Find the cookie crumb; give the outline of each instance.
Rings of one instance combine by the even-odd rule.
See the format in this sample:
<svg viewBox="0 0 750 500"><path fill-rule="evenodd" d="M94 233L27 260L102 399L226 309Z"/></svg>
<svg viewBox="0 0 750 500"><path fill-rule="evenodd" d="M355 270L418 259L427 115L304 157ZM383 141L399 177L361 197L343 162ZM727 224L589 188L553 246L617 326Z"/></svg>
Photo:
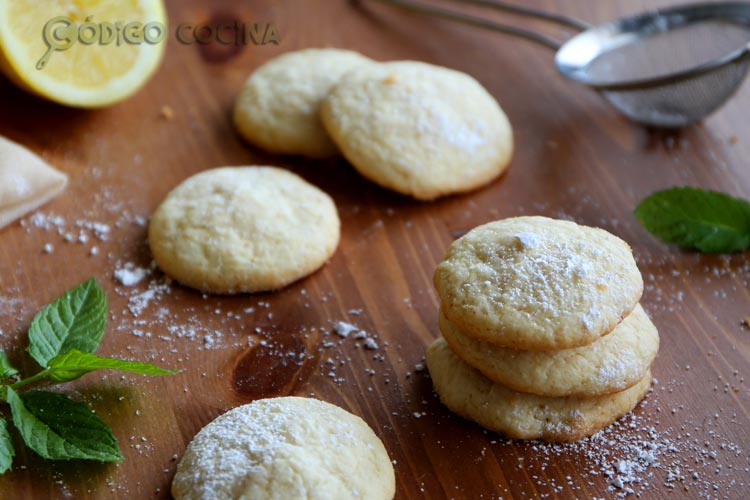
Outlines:
<svg viewBox="0 0 750 500"><path fill-rule="evenodd" d="M173 110L170 106L166 105L163 105L160 111L160 117L168 121L170 121L174 118L174 114Z"/></svg>

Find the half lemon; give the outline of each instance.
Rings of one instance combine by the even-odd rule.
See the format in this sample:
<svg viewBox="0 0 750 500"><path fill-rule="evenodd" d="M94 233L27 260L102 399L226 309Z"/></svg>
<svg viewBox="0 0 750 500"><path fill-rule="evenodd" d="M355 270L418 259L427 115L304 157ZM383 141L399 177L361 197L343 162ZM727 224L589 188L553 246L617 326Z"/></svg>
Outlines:
<svg viewBox="0 0 750 500"><path fill-rule="evenodd" d="M162 59L167 36L167 25L165 9L162 0L0 0L0 70L21 88L64 105L86 108L103 107L125 99L135 93L151 76Z"/></svg>

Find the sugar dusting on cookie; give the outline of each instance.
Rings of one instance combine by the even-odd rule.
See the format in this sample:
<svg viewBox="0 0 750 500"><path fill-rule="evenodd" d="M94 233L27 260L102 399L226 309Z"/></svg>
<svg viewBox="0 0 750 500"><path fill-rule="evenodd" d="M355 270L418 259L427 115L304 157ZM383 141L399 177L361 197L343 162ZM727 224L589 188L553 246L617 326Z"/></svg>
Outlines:
<svg viewBox="0 0 750 500"><path fill-rule="evenodd" d="M429 105L434 101L423 99L419 107L421 113L416 115L415 128L421 140L426 142L425 146L433 148L437 150L447 144L469 154L475 153L490 140L489 132L482 122L475 120L460 120L458 116L447 115L445 109Z"/></svg>
<svg viewBox="0 0 750 500"><path fill-rule="evenodd" d="M470 301L467 297L479 297L492 312L507 318L510 314L525 318L530 328L540 332L565 328L573 332L581 328L595 336L617 324L638 298L640 276L629 249L617 238L602 231L548 218L547 233L552 233L558 226L566 232L559 237L552 237L544 232L541 218L520 219L508 219L477 228L455 243L448 258L457 269L441 266L455 283L462 282L461 300ZM502 224L506 224L514 244L497 246ZM605 244L608 252L601 251ZM477 307L470 304L465 307Z"/></svg>
<svg viewBox="0 0 750 500"><path fill-rule="evenodd" d="M178 467L171 490L176 498L297 498L309 491L315 491L320 498L342 498L342 492L349 492L353 498L371 498L375 500L386 500L392 497L395 488L393 468L383 445L364 421L334 405L314 399L294 397L260 399L250 404L234 408L207 425L194 437Z"/></svg>
<svg viewBox="0 0 750 500"><path fill-rule="evenodd" d="M520 232L513 236L518 242L521 249L532 249L537 248L541 244L543 236L539 234L528 232Z"/></svg>

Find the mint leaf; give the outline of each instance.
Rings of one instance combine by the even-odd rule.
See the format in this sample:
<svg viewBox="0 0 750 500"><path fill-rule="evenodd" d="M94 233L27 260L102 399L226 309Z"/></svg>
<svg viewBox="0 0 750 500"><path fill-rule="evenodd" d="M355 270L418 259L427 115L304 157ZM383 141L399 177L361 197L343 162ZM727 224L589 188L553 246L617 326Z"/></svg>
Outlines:
<svg viewBox="0 0 750 500"><path fill-rule="evenodd" d="M750 203L719 192L687 187L680 187L657 192L644 199L634 211L635 216L647 230L665 242L710 253L718 252L727 253L741 251L750 247Z"/></svg>
<svg viewBox="0 0 750 500"><path fill-rule="evenodd" d="M12 377L18 374L18 370L15 369L11 364L5 352L0 349L0 379Z"/></svg>
<svg viewBox="0 0 750 500"><path fill-rule="evenodd" d="M8 386L7 391L7 401L10 405L14 423L27 445L43 458L54 460L83 459L109 462L122 460L122 455L110 428L82 403L71 400L62 394L39 391L30 391L20 396Z"/></svg>
<svg viewBox="0 0 750 500"><path fill-rule="evenodd" d="M13 458L15 453L9 432L8 433L7 423L4 418L0 418L0 474L3 474L11 468Z"/></svg>
<svg viewBox="0 0 750 500"><path fill-rule="evenodd" d="M49 361L59 354L75 349L85 352L92 352L96 350L105 330L107 307L106 297L93 277L87 281L68 291L37 314L33 320L29 332L30 345L28 350L31 355L41 366L46 367Z"/></svg>
<svg viewBox="0 0 750 500"><path fill-rule="evenodd" d="M103 357L90 353L85 353L73 349L57 356L48 362L48 377L55 382L64 382L76 379L92 371L100 369L113 369L143 375L172 375L178 371L163 369L148 363Z"/></svg>

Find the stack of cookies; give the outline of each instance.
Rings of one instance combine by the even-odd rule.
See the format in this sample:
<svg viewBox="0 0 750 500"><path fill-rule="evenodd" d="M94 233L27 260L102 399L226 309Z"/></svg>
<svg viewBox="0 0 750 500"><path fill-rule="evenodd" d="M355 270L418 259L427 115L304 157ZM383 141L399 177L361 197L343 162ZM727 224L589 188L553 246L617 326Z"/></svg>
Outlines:
<svg viewBox="0 0 750 500"><path fill-rule="evenodd" d="M646 394L651 384L650 366L659 348L659 334L639 304L644 284L628 244L604 230L542 217L516 217L479 226L452 244L433 277L441 302L439 326L442 334L428 349L427 362L434 385L444 404L454 412L512 438L567 442L590 436L633 409Z"/></svg>

